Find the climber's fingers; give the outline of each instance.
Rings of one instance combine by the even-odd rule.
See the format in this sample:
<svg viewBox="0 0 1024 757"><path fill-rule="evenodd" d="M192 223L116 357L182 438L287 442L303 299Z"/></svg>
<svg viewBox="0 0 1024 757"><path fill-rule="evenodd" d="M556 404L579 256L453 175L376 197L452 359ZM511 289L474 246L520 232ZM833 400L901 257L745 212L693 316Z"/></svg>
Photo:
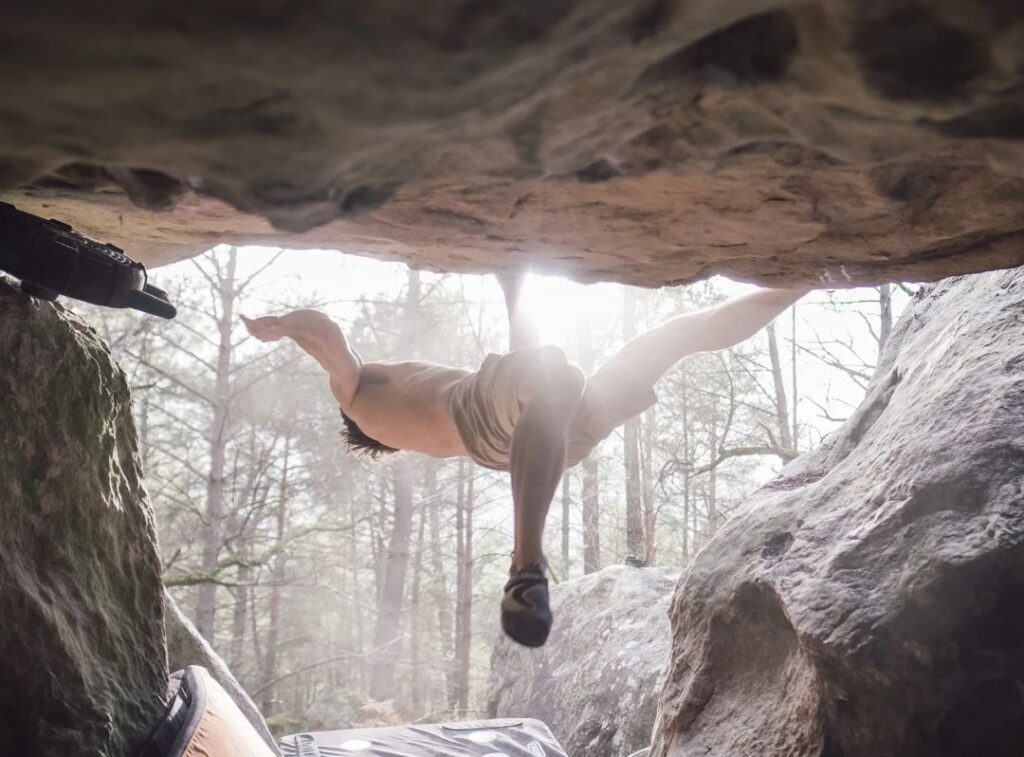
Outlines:
<svg viewBox="0 0 1024 757"><path fill-rule="evenodd" d="M261 341L275 341L282 338L285 334L279 318L275 316L267 316L251 319L241 315L241 319L252 336Z"/></svg>

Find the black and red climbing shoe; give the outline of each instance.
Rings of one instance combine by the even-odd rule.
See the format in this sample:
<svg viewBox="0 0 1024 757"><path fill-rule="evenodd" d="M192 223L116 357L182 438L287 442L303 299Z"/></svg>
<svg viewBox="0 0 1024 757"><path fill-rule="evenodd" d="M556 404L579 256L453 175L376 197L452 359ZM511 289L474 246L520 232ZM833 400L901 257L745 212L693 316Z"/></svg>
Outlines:
<svg viewBox="0 0 1024 757"><path fill-rule="evenodd" d="M522 645L529 647L542 647L547 640L552 624L552 615L549 604L548 582L541 565L533 563L512 574L504 588L504 594L501 604L501 621L504 632L513 640Z"/></svg>

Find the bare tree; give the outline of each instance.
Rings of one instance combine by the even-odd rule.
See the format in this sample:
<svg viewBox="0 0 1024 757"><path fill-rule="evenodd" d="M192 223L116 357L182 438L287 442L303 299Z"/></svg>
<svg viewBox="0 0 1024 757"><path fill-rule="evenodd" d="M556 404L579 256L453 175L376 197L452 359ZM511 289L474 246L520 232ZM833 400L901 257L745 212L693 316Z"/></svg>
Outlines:
<svg viewBox="0 0 1024 757"><path fill-rule="evenodd" d="M565 579L570 578L571 564L571 545L570 541L571 531L571 514L572 510L571 493L571 477L568 470L563 473L561 485L561 550L562 574Z"/></svg>
<svg viewBox="0 0 1024 757"><path fill-rule="evenodd" d="M417 532L409 612L407 613L409 629L410 685L409 708L416 713L423 710L425 696L422 672L423 663L424 633L420 623L421 609L421 588L423 569L424 540L427 518L427 508L420 508Z"/></svg>
<svg viewBox="0 0 1024 757"><path fill-rule="evenodd" d="M629 556L639 557L645 553L645 546L642 513L640 455L640 420L638 416L625 421L624 430L624 464L626 491L626 549ZM623 330L623 339L627 342L637 336L636 309L637 299L635 290L630 287L624 287Z"/></svg>
<svg viewBox="0 0 1024 757"><path fill-rule="evenodd" d="M461 714L467 713L470 695L470 673L472 629L473 587L473 536L474 480L472 466L460 458L458 465L458 495L456 515L457 550L457 569L455 647L456 665L453 690L450 702L451 708Z"/></svg>
<svg viewBox="0 0 1024 757"><path fill-rule="evenodd" d="M789 417L789 408L782 371L782 365L775 324L771 322L766 329L770 360L772 381L774 390L774 403L776 426L778 437L776 441L785 450L795 450L792 432Z"/></svg>
<svg viewBox="0 0 1024 757"><path fill-rule="evenodd" d="M447 693L453 689L455 673L455 658L453 621L448 579L443 558L440 513L442 496L437 484L437 463L431 460L427 465L427 481L425 502L429 515L429 525L431 548L431 564L433 576L433 600L436 606L441 659L443 660L443 691ZM461 521L463 515L461 509L455 516ZM464 538L462 534L457 538Z"/></svg>
<svg viewBox="0 0 1024 757"><path fill-rule="evenodd" d="M879 356L885 347L892 330L893 319L892 306L892 288L890 284L884 284L878 287L880 312L879 317L879 327L877 339Z"/></svg>
<svg viewBox="0 0 1024 757"><path fill-rule="evenodd" d="M657 509L655 503L655 493L652 461L654 453L657 423L657 409L655 405L645 412L643 422L643 438L641 472L642 476L643 522L644 546L643 557L646 565L655 565L657 549L656 529L657 521Z"/></svg>
<svg viewBox="0 0 1024 757"><path fill-rule="evenodd" d="M272 714L275 707L275 682L279 674L279 645L281 640L282 612L281 604L285 583L286 562L288 557L285 547L288 524L287 519L290 494L289 483L291 439L286 436L281 461L281 470L274 516L274 537L268 617L269 624L266 639L263 665L264 685L261 698L261 704L264 714Z"/></svg>
<svg viewBox="0 0 1024 757"><path fill-rule="evenodd" d="M214 377L214 387L211 401L213 413L209 443L209 468L206 484L206 529L204 534L201 570L208 576L213 576L217 568L223 536L225 453L228 441L228 422L231 398L230 394L232 337L232 328L235 321L237 256L237 249L233 247L229 250L226 267L223 271L218 263L215 268L215 292L219 302L217 322L218 343ZM210 642L214 640L216 605L216 584L209 580L199 586L196 609L196 627Z"/></svg>
<svg viewBox="0 0 1024 757"><path fill-rule="evenodd" d="M584 554L583 567L584 573L588 574L600 569L601 563L599 481L599 460L597 454L592 453L581 463L582 473L582 489L581 494ZM594 351L589 321L585 318L579 318L577 324L577 344L580 366L586 375L592 374L594 369Z"/></svg>
<svg viewBox="0 0 1024 757"><path fill-rule="evenodd" d="M384 563L381 590L378 597L378 611L374 633L374 646L370 677L370 695L376 699L392 699L396 694L395 674L397 655L396 645L399 637L412 527L412 459L401 455L392 465L394 495L390 536ZM406 302L402 322L401 345L407 355L413 355L419 316L419 306L421 294L420 272L409 268Z"/></svg>

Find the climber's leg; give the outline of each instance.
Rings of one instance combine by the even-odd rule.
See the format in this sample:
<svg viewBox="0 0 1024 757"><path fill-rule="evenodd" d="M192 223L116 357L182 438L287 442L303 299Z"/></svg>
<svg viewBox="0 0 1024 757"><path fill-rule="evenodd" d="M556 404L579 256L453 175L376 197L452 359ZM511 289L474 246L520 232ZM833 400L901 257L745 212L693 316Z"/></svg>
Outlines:
<svg viewBox="0 0 1024 757"><path fill-rule="evenodd" d="M562 351L556 348L543 348L536 351L535 362L524 376L520 389L523 409L513 433L511 451L511 469L515 527L515 547L511 574L501 606L503 630L514 640L527 646L540 646L546 641L551 625L542 547L543 532L549 507L565 468L566 448L566 429L576 410L584 385L583 374L576 368L568 364Z"/></svg>
<svg viewBox="0 0 1024 757"><path fill-rule="evenodd" d="M594 384L594 389L614 397L620 387L653 387L662 376L681 360L694 353L728 349L748 339L770 323L776 316L803 296L809 290L802 289L761 289L705 309L675 317L631 340L587 381Z"/></svg>

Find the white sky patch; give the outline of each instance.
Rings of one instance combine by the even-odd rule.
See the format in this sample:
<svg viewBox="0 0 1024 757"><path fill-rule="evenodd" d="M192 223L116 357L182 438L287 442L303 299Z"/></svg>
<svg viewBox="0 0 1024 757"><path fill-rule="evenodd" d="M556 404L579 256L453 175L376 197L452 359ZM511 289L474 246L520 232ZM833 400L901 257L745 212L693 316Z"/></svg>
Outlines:
<svg viewBox="0 0 1024 757"><path fill-rule="evenodd" d="M585 285L557 276L531 274L525 284L521 302L524 313L536 326L543 342L565 346L566 336L579 317L592 318L610 303L618 304L621 300L620 285L607 283Z"/></svg>

